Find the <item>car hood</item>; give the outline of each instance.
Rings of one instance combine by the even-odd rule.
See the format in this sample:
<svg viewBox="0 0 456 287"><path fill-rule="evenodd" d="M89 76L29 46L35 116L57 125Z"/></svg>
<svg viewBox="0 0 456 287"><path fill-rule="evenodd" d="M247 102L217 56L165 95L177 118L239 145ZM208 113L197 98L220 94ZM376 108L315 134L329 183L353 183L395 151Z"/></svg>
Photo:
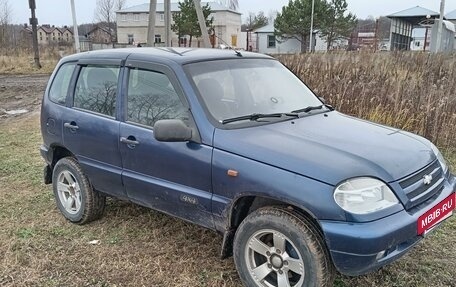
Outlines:
<svg viewBox="0 0 456 287"><path fill-rule="evenodd" d="M295 120L241 129L217 129L214 138L214 148L222 150L286 170L333 185L350 178L362 176L376 177L386 182L396 181L424 167L435 159L435 155L419 136L406 133L400 130L376 124L355 118L336 112L314 115Z"/></svg>

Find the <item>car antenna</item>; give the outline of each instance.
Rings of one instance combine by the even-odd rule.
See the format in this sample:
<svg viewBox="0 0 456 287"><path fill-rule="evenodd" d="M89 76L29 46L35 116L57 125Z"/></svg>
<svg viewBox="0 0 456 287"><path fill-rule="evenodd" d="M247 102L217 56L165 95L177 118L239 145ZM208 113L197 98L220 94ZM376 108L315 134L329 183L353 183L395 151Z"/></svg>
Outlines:
<svg viewBox="0 0 456 287"><path fill-rule="evenodd" d="M234 48L221 38L219 37L215 34L215 31L212 27L210 30L210 34L214 36L218 39L224 44L231 50L233 50L236 54L237 56L242 57L243 57L242 53L239 51L234 49Z"/></svg>

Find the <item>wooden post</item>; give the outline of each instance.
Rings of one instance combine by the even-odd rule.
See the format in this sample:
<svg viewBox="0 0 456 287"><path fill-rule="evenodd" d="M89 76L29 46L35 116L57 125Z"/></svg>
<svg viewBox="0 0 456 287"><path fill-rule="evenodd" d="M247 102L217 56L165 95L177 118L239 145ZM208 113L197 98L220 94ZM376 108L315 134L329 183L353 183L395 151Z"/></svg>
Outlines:
<svg viewBox="0 0 456 287"><path fill-rule="evenodd" d="M426 51L427 40L428 36L428 32L429 28L427 26L426 29L424 42L424 46L423 51Z"/></svg>
<svg viewBox="0 0 456 287"><path fill-rule="evenodd" d="M379 18L377 18L376 21L375 31L374 48L374 52L377 52L378 46L378 42L379 38L378 40L379 23Z"/></svg>
<svg viewBox="0 0 456 287"><path fill-rule="evenodd" d="M39 56L39 51L37 33L37 27L38 21L35 14L36 5L35 0L29 0L29 6L31 10L31 14L30 23L32 26L32 41L34 52L34 60L36 68L41 69L42 65L41 67Z"/></svg>

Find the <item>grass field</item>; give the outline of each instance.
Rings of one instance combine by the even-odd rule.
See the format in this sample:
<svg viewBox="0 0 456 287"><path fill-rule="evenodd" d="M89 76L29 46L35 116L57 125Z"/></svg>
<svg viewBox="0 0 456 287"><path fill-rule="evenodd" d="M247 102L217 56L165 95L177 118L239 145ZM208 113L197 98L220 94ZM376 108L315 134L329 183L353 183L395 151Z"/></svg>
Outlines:
<svg viewBox="0 0 456 287"><path fill-rule="evenodd" d="M141 207L115 200L109 200L105 215L102 220L83 226L73 225L63 219L56 208L51 188L42 184L42 171L43 163L38 152L41 141L37 114L25 118L10 120L0 125L0 250L0 286L241 286L231 258L223 261L218 258L221 237L215 233ZM456 286L454 276L456 268L456 240L455 236L456 218L452 218L404 258L375 273L355 278L338 277L334 286ZM99 244L88 244L94 240L100 240Z"/></svg>
<svg viewBox="0 0 456 287"><path fill-rule="evenodd" d="M60 50L56 47L50 47L45 49L41 46L40 51L40 63L42 67L41 69L36 68L35 66L33 50L31 49L20 48L16 49L10 49L0 48L0 74L40 74L51 73L63 54L64 55L68 55L72 49L68 48Z"/></svg>

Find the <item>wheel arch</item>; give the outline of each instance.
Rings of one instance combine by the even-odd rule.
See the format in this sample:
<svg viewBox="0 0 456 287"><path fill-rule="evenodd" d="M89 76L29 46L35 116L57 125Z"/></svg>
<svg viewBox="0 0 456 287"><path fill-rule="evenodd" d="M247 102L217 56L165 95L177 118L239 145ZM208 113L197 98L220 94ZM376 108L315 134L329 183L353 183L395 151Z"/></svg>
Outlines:
<svg viewBox="0 0 456 287"><path fill-rule="evenodd" d="M227 214L227 226L224 234L221 252L221 258L227 258L233 255L233 241L235 233L241 223L248 215L257 210L264 207L280 206L295 211L301 216L309 220L313 225L321 234L322 238L324 238L323 231L315 215L310 211L307 208L299 206L294 203L291 203L284 200L269 197L254 195L244 195L235 199L228 209Z"/></svg>
<svg viewBox="0 0 456 287"><path fill-rule="evenodd" d="M60 145L53 145L50 147L50 151L51 167L53 168L57 162L61 159L65 157L74 157L74 155L71 151L64 147Z"/></svg>
<svg viewBox="0 0 456 287"><path fill-rule="evenodd" d="M46 166L44 172L44 176L45 184L51 184L52 182L52 173L54 169L55 166L60 159L67 157L75 157L73 153L66 148L60 145L51 145L48 152L48 158L50 163L51 164Z"/></svg>

